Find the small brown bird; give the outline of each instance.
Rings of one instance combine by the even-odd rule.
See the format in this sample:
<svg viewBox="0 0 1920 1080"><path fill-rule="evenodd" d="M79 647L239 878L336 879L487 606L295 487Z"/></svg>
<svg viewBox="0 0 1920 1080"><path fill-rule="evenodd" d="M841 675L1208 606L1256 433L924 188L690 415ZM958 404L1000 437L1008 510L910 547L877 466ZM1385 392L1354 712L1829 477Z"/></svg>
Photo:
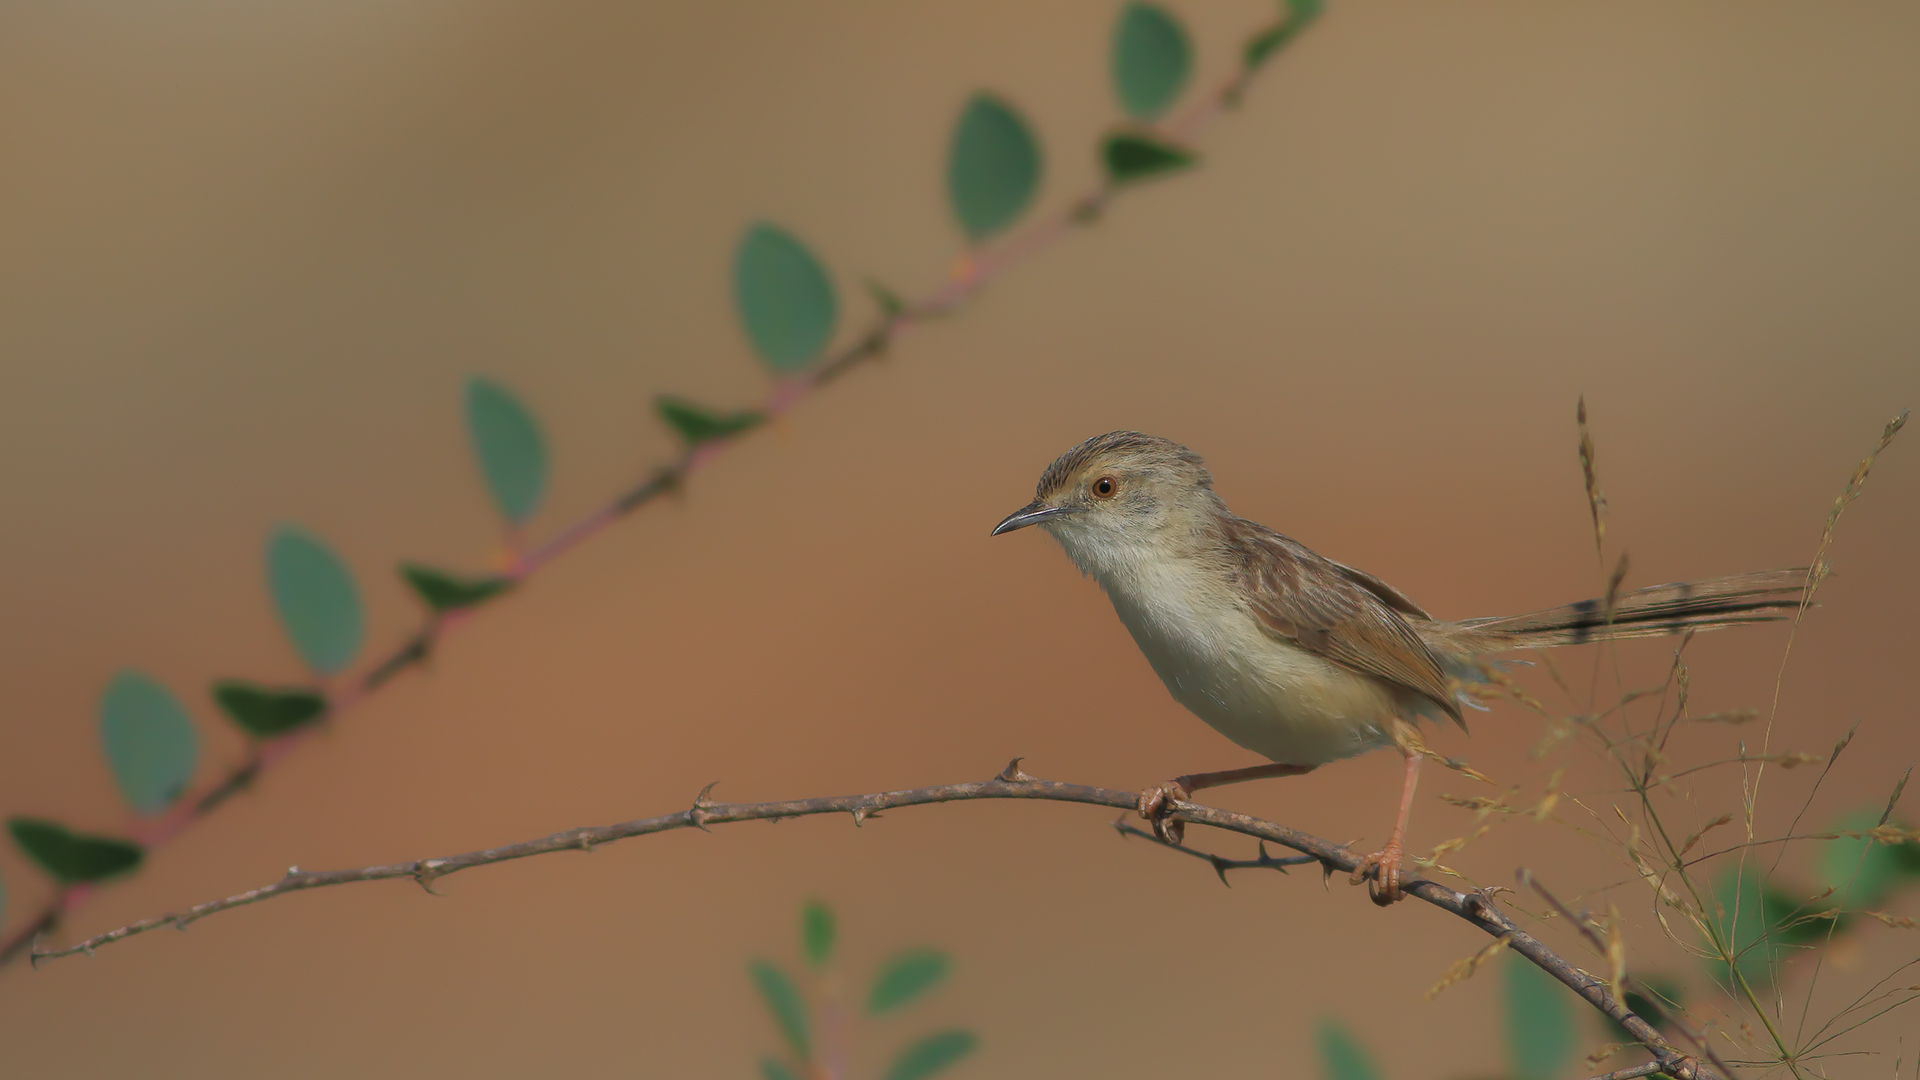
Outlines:
<svg viewBox="0 0 1920 1080"><path fill-rule="evenodd" d="M1232 514L1212 489L1212 477L1197 454L1166 439L1125 431L1096 436L1067 451L1043 471L1034 500L996 525L993 536L1037 524L1059 541L1071 559L1109 595L1117 614L1174 698L1229 739L1274 764L1181 776L1143 791L1138 808L1164 840L1180 843L1183 824L1166 816L1171 804L1201 789L1245 780L1306 773L1326 763L1392 745L1407 758L1397 820L1383 849L1367 856L1353 876L1383 906L1400 898L1405 834L1423 752L1416 721L1448 719L1464 728L1462 687L1486 681L1489 658L1501 652L1704 630L1786 618L1801 604L1806 568L1763 571L1703 581L1655 586L1617 596L1610 612L1595 599L1518 616L1438 621L1396 589L1366 573L1327 559L1288 537Z"/></svg>

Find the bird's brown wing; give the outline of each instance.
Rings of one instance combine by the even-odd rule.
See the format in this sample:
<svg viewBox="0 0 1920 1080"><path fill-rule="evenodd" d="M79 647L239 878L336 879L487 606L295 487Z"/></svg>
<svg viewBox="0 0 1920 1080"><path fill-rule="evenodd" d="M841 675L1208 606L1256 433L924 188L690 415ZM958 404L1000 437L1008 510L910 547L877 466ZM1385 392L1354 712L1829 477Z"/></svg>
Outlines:
<svg viewBox="0 0 1920 1080"><path fill-rule="evenodd" d="M1255 617L1269 634L1350 669L1429 698L1465 730L1459 704L1450 692L1439 660L1402 613L1426 620L1425 612L1380 580L1322 557L1289 538L1242 519L1228 533L1241 581Z"/></svg>

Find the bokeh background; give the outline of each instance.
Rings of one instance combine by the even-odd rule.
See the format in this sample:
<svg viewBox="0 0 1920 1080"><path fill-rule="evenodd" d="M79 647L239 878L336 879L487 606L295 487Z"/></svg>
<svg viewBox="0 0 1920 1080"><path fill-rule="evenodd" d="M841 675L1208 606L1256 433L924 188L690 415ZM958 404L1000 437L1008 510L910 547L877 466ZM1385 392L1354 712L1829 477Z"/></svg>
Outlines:
<svg viewBox="0 0 1920 1080"><path fill-rule="evenodd" d="M986 538L1057 452L1093 432L1131 426L1201 449L1234 508L1396 583L1442 616L1502 613L1594 595L1599 579L1574 450L1574 399L1588 395L1613 521L1639 584L1805 561L1833 497L1888 415L1920 399L1920 9L1904 3L1614 3L1339 3L1207 138L1203 169L1127 196L1112 213L704 471L688 495L607 532L454 636L425 673L405 677L76 917L84 933L269 881L290 864L324 869L435 855L681 808L711 779L732 799L835 793L984 777L1018 753L1035 774L1122 787L1251 761L1167 698L1100 596L1040 534ZM194 705L208 777L242 752L202 692L213 677L298 678L261 582L265 530L295 520L330 539L361 576L379 649L414 625L396 560L485 569L500 540L460 424L461 379L480 371L516 387L547 424L557 475L536 536L583 513L672 450L647 406L656 391L749 405L767 388L732 315L726 264L744 225L768 217L802 235L833 269L853 324L866 275L914 292L941 280L960 244L940 188L948 125L972 90L991 87L1022 107L1048 151L1041 206L1054 207L1096 179L1093 139L1119 116L1104 68L1114 0L1062 3L5 4L0 18L0 807L112 832L126 820L98 750L93 711L104 679L124 665L152 671ZM1454 1076L1500 1068L1496 987L1483 978L1423 1001L1444 966L1484 942L1415 903L1384 912L1310 872L1220 884L1202 866L1116 838L1097 809L972 805L650 838L448 878L440 900L398 882L296 896L40 970L0 973L0 1069L13 1076L747 1076L776 1043L743 970L750 955L793 958L794 909L809 894L835 905L854 970L907 943L949 948L958 973L917 1022L979 1029L984 1049L955 1075L1302 1075L1318 1018L1347 1021L1395 1078ZM1909 688L1920 590L1920 446L1895 444L1841 527L1832 578L1792 650L1774 745L1822 752L1857 718L1862 732L1809 814L1880 801L1920 747ZM1384 834L1399 765L1387 754L1217 798L1344 841ZM1605 854L1553 825L1510 825L1456 859L1491 883L1526 863L1577 892L1620 876ZM1787 635L1773 627L1695 642L1699 707L1767 706ZM1536 719L1505 706L1441 748L1537 788ZM1194 31L1203 87L1225 75L1265 2L1171 3ZM1835 1075L1879 1075L1915 1046L1912 1015L1874 1028ZM1466 815L1429 797L1471 785L1431 771L1414 822L1418 847L1465 831ZM1625 890L1634 958L1699 979ZM1879 929L1832 983L1917 952L1912 935ZM36 874L4 850L9 930L47 895ZM1791 817L1807 777L1771 773L1762 831ZM1686 821L1736 806L1733 776L1688 790ZM856 1059L869 1075L914 1025L876 1029ZM1663 670L1668 644L1623 649L1629 680ZM1606 798L1577 755L1568 786ZM1718 731L1691 745L1702 760L1732 747Z"/></svg>

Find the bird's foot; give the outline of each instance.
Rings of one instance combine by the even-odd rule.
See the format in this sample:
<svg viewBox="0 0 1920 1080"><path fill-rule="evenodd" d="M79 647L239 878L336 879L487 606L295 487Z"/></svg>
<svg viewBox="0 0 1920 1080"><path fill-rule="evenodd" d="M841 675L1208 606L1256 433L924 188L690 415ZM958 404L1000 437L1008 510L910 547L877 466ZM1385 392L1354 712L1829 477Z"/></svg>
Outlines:
<svg viewBox="0 0 1920 1080"><path fill-rule="evenodd" d="M1169 780L1142 790L1137 802L1137 809L1140 815L1151 823L1155 835L1164 842L1177 846L1181 844L1184 836L1184 822L1170 816L1174 803L1187 801L1190 791L1177 780Z"/></svg>
<svg viewBox="0 0 1920 1080"><path fill-rule="evenodd" d="M1365 856L1349 878L1353 885L1368 881L1370 897L1375 904L1384 907L1403 899L1405 895L1401 887L1401 865L1404 855L1403 844L1395 837L1383 849Z"/></svg>

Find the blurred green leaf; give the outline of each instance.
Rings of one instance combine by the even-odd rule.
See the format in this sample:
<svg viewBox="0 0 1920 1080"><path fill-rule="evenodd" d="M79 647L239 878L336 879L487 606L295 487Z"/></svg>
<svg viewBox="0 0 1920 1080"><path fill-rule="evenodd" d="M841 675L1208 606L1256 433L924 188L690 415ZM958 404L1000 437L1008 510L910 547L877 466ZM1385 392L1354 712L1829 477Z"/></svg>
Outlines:
<svg viewBox="0 0 1920 1080"><path fill-rule="evenodd" d="M1377 1080L1379 1073L1370 1058L1354 1036L1340 1023L1331 1019L1324 1019L1318 1025L1316 1031L1316 1043L1325 1080Z"/></svg>
<svg viewBox="0 0 1920 1080"><path fill-rule="evenodd" d="M830 957L835 943L836 933L836 922L832 911L822 902L816 899L805 902L802 911L802 941L805 954L809 962L816 967L824 965Z"/></svg>
<svg viewBox="0 0 1920 1080"><path fill-rule="evenodd" d="M522 524L537 511L543 499L549 468L546 444L537 421L516 396L503 385L480 376L470 376L466 384L465 401L469 436L485 480L500 512L511 524Z"/></svg>
<svg viewBox="0 0 1920 1080"><path fill-rule="evenodd" d="M1569 991L1550 975L1518 956L1510 956L1505 966L1505 1015L1509 1055L1517 1080L1554 1080L1575 1054L1577 1037Z"/></svg>
<svg viewBox="0 0 1920 1080"><path fill-rule="evenodd" d="M807 1006L798 989L785 973L770 963L756 960L750 964L750 973L778 1027L795 1054L804 1061L811 1058L810 1029Z"/></svg>
<svg viewBox="0 0 1920 1080"><path fill-rule="evenodd" d="M1658 1029L1666 1031L1673 1021L1672 1013L1684 1005L1683 987L1675 979L1657 976L1636 976L1639 982L1645 985L1650 993L1643 993L1638 990L1630 990L1624 995L1623 1002L1629 1010ZM1620 1041L1635 1041L1624 1027L1609 1021L1609 1025Z"/></svg>
<svg viewBox="0 0 1920 1080"><path fill-rule="evenodd" d="M948 190L951 206L969 240L976 243L1006 228L1026 210L1036 191L1041 171L1041 151L1023 119L1008 105L986 93L978 93L967 103L954 129L950 146L947 174Z"/></svg>
<svg viewBox="0 0 1920 1080"><path fill-rule="evenodd" d="M515 584L512 579L503 577L461 577L410 562L403 562L399 568L403 579L433 612L442 613L477 605L510 590Z"/></svg>
<svg viewBox="0 0 1920 1080"><path fill-rule="evenodd" d="M268 583L284 630L308 667L321 674L331 675L350 665L362 644L364 615L358 593L349 570L323 542L303 530L282 525L270 535L267 550Z"/></svg>
<svg viewBox="0 0 1920 1080"><path fill-rule="evenodd" d="M165 809L188 787L197 763L198 737L184 707L163 685L141 672L126 670L115 675L104 690L99 707L99 724L104 750L123 796L136 812L147 816Z"/></svg>
<svg viewBox="0 0 1920 1080"><path fill-rule="evenodd" d="M911 1045L896 1058L884 1075L886 1080L922 1080L947 1068L976 1049L978 1044L977 1036L972 1031L952 1030L926 1036Z"/></svg>
<svg viewBox="0 0 1920 1080"><path fill-rule="evenodd" d="M944 979L950 971L951 961L945 953L929 949L914 949L897 954L886 963L873 983L868 1000L868 1012L876 1015L891 1011L910 1002Z"/></svg>
<svg viewBox="0 0 1920 1080"><path fill-rule="evenodd" d="M1753 985L1762 986L1771 982L1777 949L1769 934L1762 888L1757 873L1750 871L1743 876L1736 869L1728 869L1717 879L1714 890L1716 907L1713 922L1734 958L1733 967ZM1708 958L1709 967L1717 968L1722 962L1717 958ZM1715 973L1722 979L1731 979L1731 971Z"/></svg>
<svg viewBox="0 0 1920 1080"><path fill-rule="evenodd" d="M736 252L733 267L734 289L740 317L751 342L765 364L779 373L800 369L818 356L830 338L837 318L837 298L832 284L822 265L802 243L784 230L766 222L750 226Z"/></svg>
<svg viewBox="0 0 1920 1080"><path fill-rule="evenodd" d="M0 925L4 925L4 920L6 905L6 891L4 877L0 877Z"/></svg>
<svg viewBox="0 0 1920 1080"><path fill-rule="evenodd" d="M249 734L261 738L274 738L316 720L325 714L327 707L326 699L313 691L297 688L272 688L238 680L223 680L214 685L213 696L220 708L239 726Z"/></svg>
<svg viewBox="0 0 1920 1080"><path fill-rule="evenodd" d="M141 861L144 851L140 846L120 839L74 833L60 824L34 818L14 817L6 823L14 841L31 860L63 885L93 882L133 870Z"/></svg>
<svg viewBox="0 0 1920 1080"><path fill-rule="evenodd" d="M1121 132L1109 135L1102 143L1102 156L1108 180L1116 184L1139 180L1189 167L1198 160L1190 151L1141 133Z"/></svg>
<svg viewBox="0 0 1920 1080"><path fill-rule="evenodd" d="M776 1059L768 1057L763 1057L760 1062L760 1068L764 1080L799 1080L796 1074L782 1062Z"/></svg>
<svg viewBox="0 0 1920 1080"><path fill-rule="evenodd" d="M1258 70L1281 48L1319 16L1325 7L1321 0L1286 0L1287 15L1283 20L1251 36L1243 47L1243 64L1248 71Z"/></svg>
<svg viewBox="0 0 1920 1080"><path fill-rule="evenodd" d="M1750 867L1744 875L1730 867L1716 879L1713 892L1717 909L1713 921L1735 956L1735 970L1756 988L1772 983L1790 947L1824 942L1838 927L1836 914L1818 905L1800 902L1782 890L1762 880L1762 875ZM1732 975L1716 958L1707 960L1717 979L1729 979Z"/></svg>
<svg viewBox="0 0 1920 1080"><path fill-rule="evenodd" d="M726 438L753 428L764 422L764 415L754 410L744 410L725 413L717 413L677 397L662 395L655 399L656 408L660 416L680 437L689 448L713 440Z"/></svg>
<svg viewBox="0 0 1920 1080"><path fill-rule="evenodd" d="M1798 946L1822 943L1845 926L1839 915L1824 905L1799 901L1770 883L1762 888L1763 911L1776 941L1786 946Z"/></svg>
<svg viewBox="0 0 1920 1080"><path fill-rule="evenodd" d="M1834 888L1837 901L1843 906L1854 908L1880 907L1900 878L1920 874L1920 847L1910 844L1885 844L1862 838L1842 838L1824 842L1818 867L1823 884ZM1832 832L1872 830L1880 824L1880 810L1863 808L1845 815L1830 826Z"/></svg>
<svg viewBox="0 0 1920 1080"><path fill-rule="evenodd" d="M1110 67L1117 93L1127 114L1144 121L1158 116L1177 98L1187 82L1191 71L1192 49L1188 34L1175 16L1155 4L1131 3L1124 8L1115 27Z"/></svg>

